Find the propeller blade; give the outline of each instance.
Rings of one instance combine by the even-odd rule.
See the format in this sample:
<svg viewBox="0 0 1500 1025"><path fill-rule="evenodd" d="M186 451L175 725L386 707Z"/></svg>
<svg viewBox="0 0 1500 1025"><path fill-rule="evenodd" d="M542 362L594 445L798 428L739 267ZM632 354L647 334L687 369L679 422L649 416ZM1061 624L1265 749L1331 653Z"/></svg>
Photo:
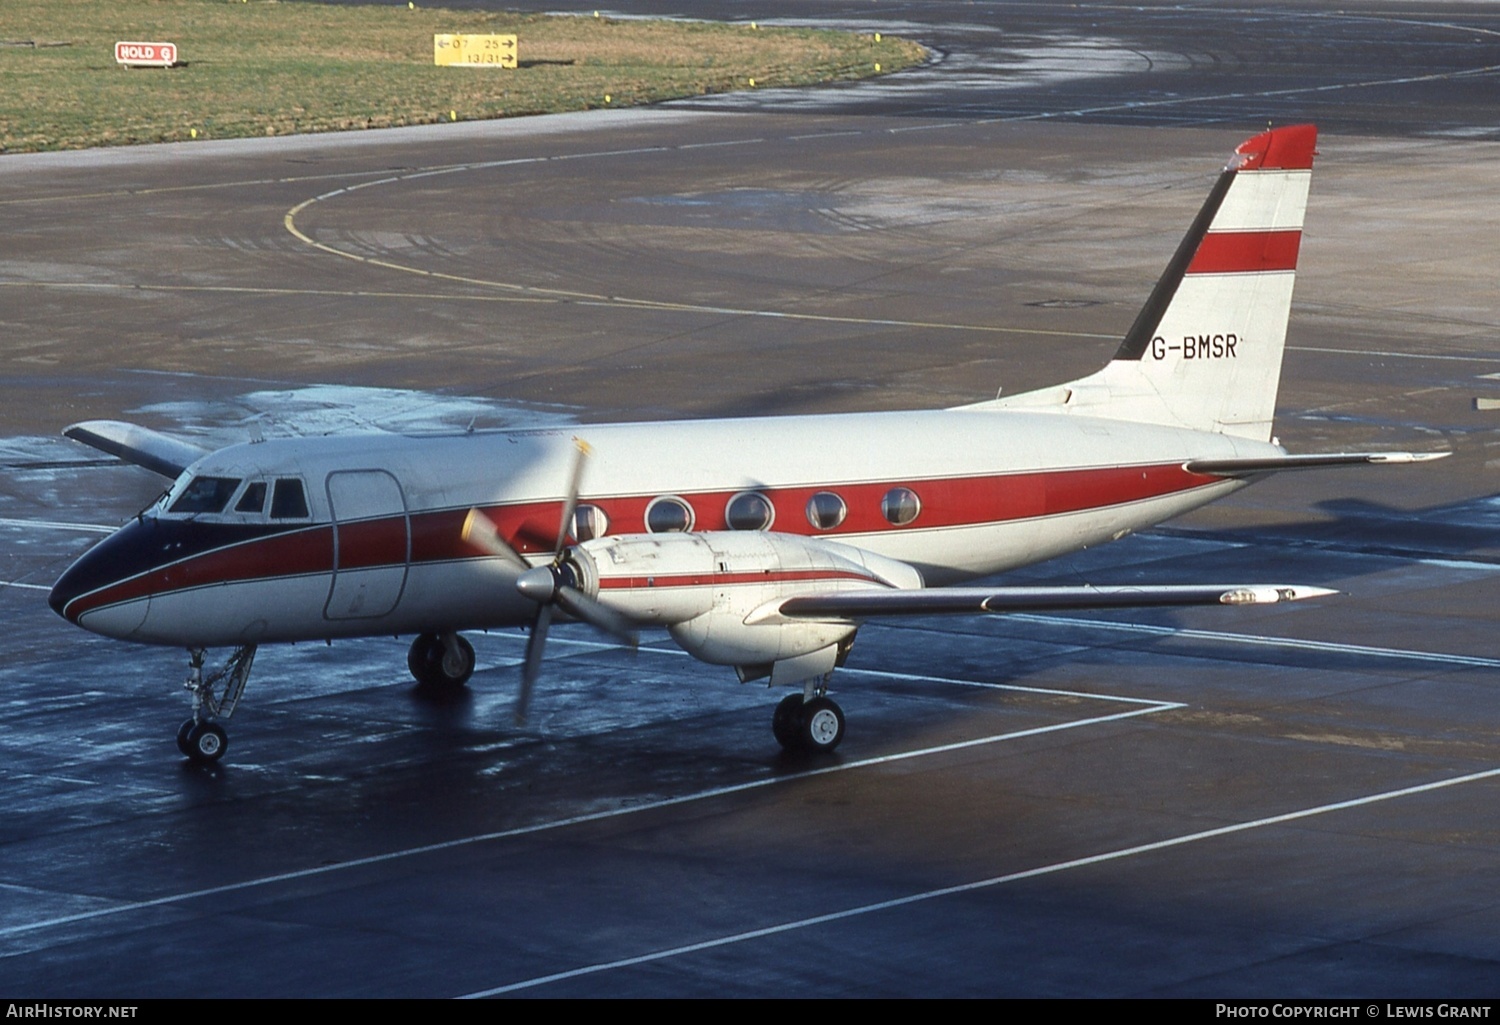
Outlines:
<svg viewBox="0 0 1500 1025"><path fill-rule="evenodd" d="M471 508L462 527L461 536L464 541L483 551L501 558L524 571L532 567L501 536L492 520L477 508Z"/></svg>
<svg viewBox="0 0 1500 1025"><path fill-rule="evenodd" d="M553 597L554 602L570 615L614 637L633 649L638 646L638 638L631 621L621 614L574 588L564 585L558 585Z"/></svg>
<svg viewBox="0 0 1500 1025"><path fill-rule="evenodd" d="M540 671L541 661L552 616L552 606L549 602L539 605L537 616L533 623L526 650L521 683L514 714L514 718L517 725L525 724L532 692Z"/></svg>
<svg viewBox="0 0 1500 1025"><path fill-rule="evenodd" d="M593 452L587 443L580 439L574 438L576 453L559 526L557 538L554 550L558 553L557 558L561 560L565 544L572 531L573 521L577 506L582 473L587 457Z"/></svg>
<svg viewBox="0 0 1500 1025"><path fill-rule="evenodd" d="M555 607L560 607L568 614L626 641L633 649L637 642L628 620L575 589L563 584L561 572L577 506L583 468L592 449L583 441L574 437L576 452L566 493L554 548L556 555L550 565L531 567L499 536L492 523L476 509L471 511L464 527L464 536L467 541L472 533L480 546L498 555L508 552L523 570L516 582L517 591L539 605L525 654L520 690L515 710L515 721L519 726L525 723L532 694L539 675L547 635Z"/></svg>

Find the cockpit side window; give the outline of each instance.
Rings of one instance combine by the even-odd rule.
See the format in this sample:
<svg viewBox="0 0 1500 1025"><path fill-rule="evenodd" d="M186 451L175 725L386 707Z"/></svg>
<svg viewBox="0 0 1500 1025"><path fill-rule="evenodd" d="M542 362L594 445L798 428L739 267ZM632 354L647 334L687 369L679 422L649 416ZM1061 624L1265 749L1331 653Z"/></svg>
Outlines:
<svg viewBox="0 0 1500 1025"><path fill-rule="evenodd" d="M223 477L201 476L191 481L172 505L169 511L173 513L218 513L223 510L240 483L240 479Z"/></svg>
<svg viewBox="0 0 1500 1025"><path fill-rule="evenodd" d="M293 478L284 478L276 480L273 494L270 517L274 519L287 519L306 518L310 516L302 480Z"/></svg>
<svg viewBox="0 0 1500 1025"><path fill-rule="evenodd" d="M263 481L258 481L248 484L234 508L234 512L256 515L260 514L264 508L267 489L267 484Z"/></svg>

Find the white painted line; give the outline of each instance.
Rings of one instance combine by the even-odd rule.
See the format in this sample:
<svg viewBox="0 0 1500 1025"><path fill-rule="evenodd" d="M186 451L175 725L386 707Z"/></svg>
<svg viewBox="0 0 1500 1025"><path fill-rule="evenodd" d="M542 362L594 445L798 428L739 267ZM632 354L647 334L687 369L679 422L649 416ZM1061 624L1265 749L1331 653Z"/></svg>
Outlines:
<svg viewBox="0 0 1500 1025"><path fill-rule="evenodd" d="M41 585L11 581L0 581L0 588L11 587L44 591L50 591L52 587L45 585Z"/></svg>
<svg viewBox="0 0 1500 1025"><path fill-rule="evenodd" d="M463 995L465 999L489 997L618 969L667 959L803 929L896 908L1113 861L1239 833L1500 776L1500 767L1480 772L1361 797L1198 832L949 887L940 888L667 949L541 976Z"/></svg>
<svg viewBox="0 0 1500 1025"><path fill-rule="evenodd" d="M1168 636L1243 645L1357 655L1367 657L1488 668L1500 668L1500 659L1351 644L1178 628L1154 625L1126 623L1027 613L1007 614L1007 619L1044 624L1156 636Z"/></svg>
<svg viewBox="0 0 1500 1025"><path fill-rule="evenodd" d="M1286 345L1289 351L1313 352L1338 355L1440 361L1450 361L1492 363L1500 363L1500 356L1488 355L1447 355L1379 350L1363 350L1325 347Z"/></svg>
<svg viewBox="0 0 1500 1025"><path fill-rule="evenodd" d="M1086 692L969 680L844 666L838 670L840 676L853 675L975 688L1010 691L1040 695L1150 706L1151 712L1186 706L1181 703L1106 693ZM549 643L583 647L597 651L622 650L622 646L615 642L549 638ZM641 645L639 650L661 655L689 658L688 653L677 647L659 647L651 645ZM525 639L518 635L514 639L518 642Z"/></svg>
<svg viewBox="0 0 1500 1025"><path fill-rule="evenodd" d="M680 150L690 150L731 146L750 145L764 143L765 138L747 138L743 139L726 140L711 142L681 144L672 148Z"/></svg>
<svg viewBox="0 0 1500 1025"><path fill-rule="evenodd" d="M0 939L64 925L106 918L135 911L177 905L200 898L255 889L279 883L311 878L423 855L699 802L827 775L883 765L1147 715L1184 706L1167 702L1155 702L1151 706L1105 715L1030 728L828 766L799 773L764 778L632 806L579 815L390 852L312 868L296 870L139 901L128 902L0 928ZM1078 697L1099 697L1078 693Z"/></svg>
<svg viewBox="0 0 1500 1025"><path fill-rule="evenodd" d="M1003 116L976 120L972 124L1006 123L1048 120L1114 112L1123 112L1173 106L1182 106L1224 101L1314 94L1435 81L1455 80L1493 75L1500 70L1500 64L1481 67L1411 76L1264 90L1219 93L1215 95L1180 96L1167 99L1130 101L1086 107Z"/></svg>
<svg viewBox="0 0 1500 1025"><path fill-rule="evenodd" d="M42 528L80 531L107 534L114 533L119 527L83 523L56 521L44 521L8 518L0 518L0 526L28 528Z"/></svg>
<svg viewBox="0 0 1500 1025"><path fill-rule="evenodd" d="M840 675L858 675L999 690L1004 690L1051 696L1059 696L1078 699L1102 700L1123 703L1156 706L1153 710L1186 707L1179 703L1120 695L1083 692L966 680L856 668L845 666L839 670Z"/></svg>
<svg viewBox="0 0 1500 1025"><path fill-rule="evenodd" d="M818 132L787 136L785 141L817 140L840 137L858 136L868 134L862 130L842 130L838 131Z"/></svg>
<svg viewBox="0 0 1500 1025"><path fill-rule="evenodd" d="M661 145L657 146L640 147L624 149L555 154L545 158L553 161L578 160L639 155L667 152L680 147Z"/></svg>

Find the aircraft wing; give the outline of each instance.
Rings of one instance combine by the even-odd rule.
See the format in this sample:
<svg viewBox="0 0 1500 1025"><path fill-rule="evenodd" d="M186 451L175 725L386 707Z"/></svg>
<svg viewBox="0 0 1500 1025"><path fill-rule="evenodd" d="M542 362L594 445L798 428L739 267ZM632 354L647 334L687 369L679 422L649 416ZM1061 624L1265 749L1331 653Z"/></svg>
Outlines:
<svg viewBox="0 0 1500 1025"><path fill-rule="evenodd" d="M174 480L192 463L208 454L208 450L141 426L121 421L96 420L77 423L66 428L62 433L67 437Z"/></svg>
<svg viewBox="0 0 1500 1025"><path fill-rule="evenodd" d="M1270 604L1331 595L1337 591L1305 585L1230 584L1226 585L1092 586L1018 586L983 588L881 589L789 597L760 608L747 622L774 618L863 619L876 616L1024 612L1138 607Z"/></svg>
<svg viewBox="0 0 1500 1025"><path fill-rule="evenodd" d="M1422 453L1408 452L1380 452L1285 455L1276 457L1256 458L1201 459L1186 461L1183 468L1189 472L1222 477L1243 477L1291 470L1314 469L1349 465L1372 464L1396 465L1430 461L1448 457L1451 451Z"/></svg>

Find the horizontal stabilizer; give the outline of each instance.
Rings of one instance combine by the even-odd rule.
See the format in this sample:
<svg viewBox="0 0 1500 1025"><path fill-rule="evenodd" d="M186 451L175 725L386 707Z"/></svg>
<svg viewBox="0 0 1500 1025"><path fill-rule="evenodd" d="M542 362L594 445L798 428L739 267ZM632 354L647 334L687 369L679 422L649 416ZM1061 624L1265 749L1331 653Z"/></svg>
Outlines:
<svg viewBox="0 0 1500 1025"><path fill-rule="evenodd" d="M895 589L859 591L787 598L754 618L765 619L764 612L794 618L838 618L861 619L874 616L1024 612L1170 606L1270 604L1326 596L1337 592L1325 588L1300 585L1233 584L1227 585L1096 586L1058 586L973 588Z"/></svg>
<svg viewBox="0 0 1500 1025"><path fill-rule="evenodd" d="M1396 452L1337 453L1290 455L1260 458L1238 458L1190 460L1184 464L1184 469L1190 473L1237 478L1293 470L1315 469L1351 465L1377 464L1392 465L1419 463L1445 458L1452 453L1446 452Z"/></svg>
<svg viewBox="0 0 1500 1025"><path fill-rule="evenodd" d="M138 425L120 421L96 420L73 424L62 432L64 436L174 480L191 464L209 453L206 449Z"/></svg>

